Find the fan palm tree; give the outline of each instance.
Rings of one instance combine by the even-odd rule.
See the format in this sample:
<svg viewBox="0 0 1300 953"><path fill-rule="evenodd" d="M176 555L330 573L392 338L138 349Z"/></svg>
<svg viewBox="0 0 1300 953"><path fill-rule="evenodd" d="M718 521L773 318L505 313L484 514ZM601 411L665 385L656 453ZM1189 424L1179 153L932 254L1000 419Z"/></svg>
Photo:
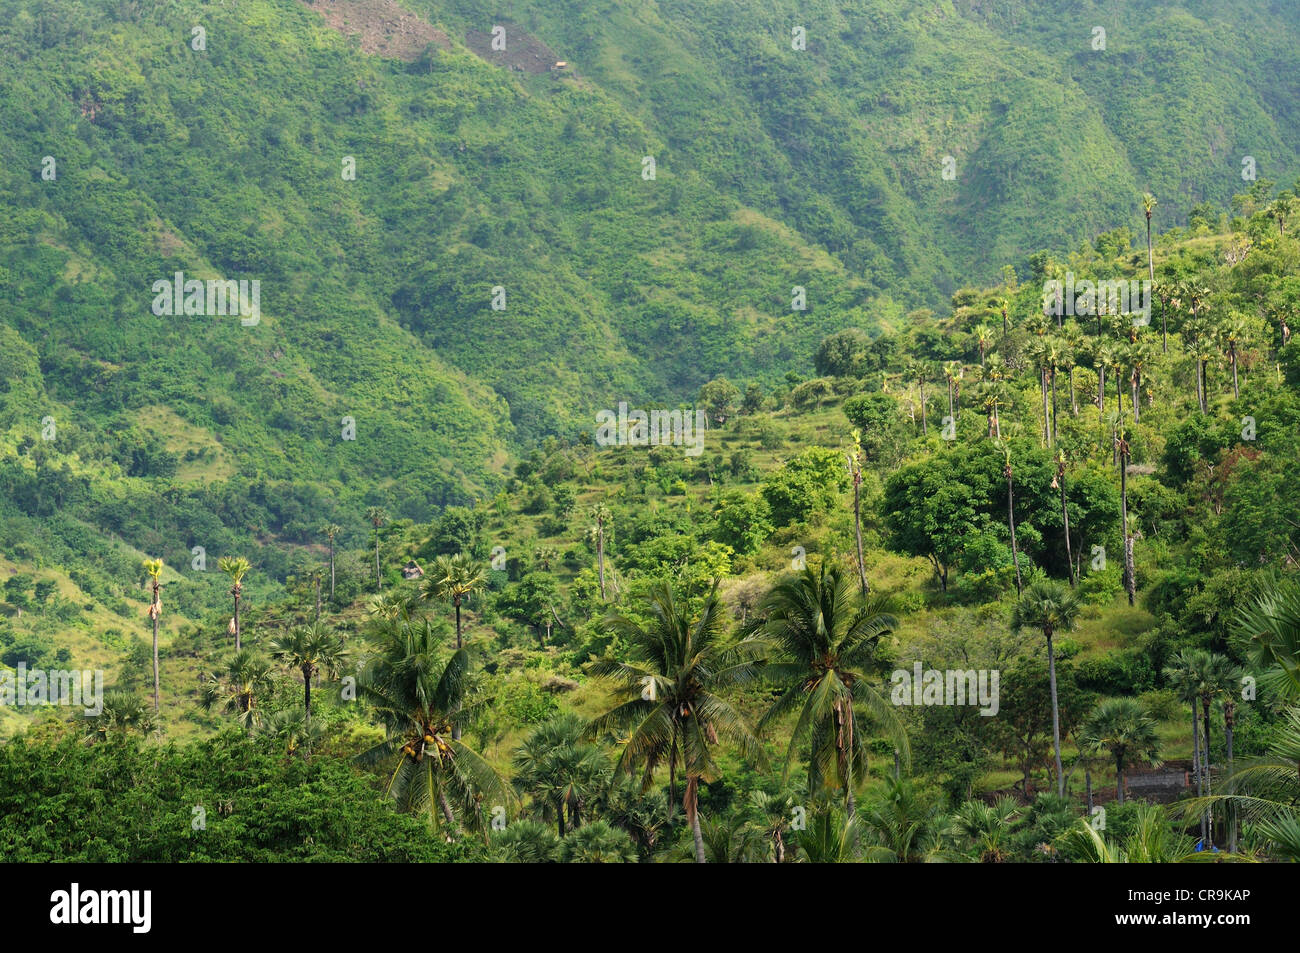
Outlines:
<svg viewBox="0 0 1300 953"><path fill-rule="evenodd" d="M1244 316L1239 312L1233 312L1222 324L1219 329L1220 338L1227 353L1232 373L1233 394L1235 399L1239 399L1238 368L1238 360L1239 352L1249 335L1249 325Z"/></svg>
<svg viewBox="0 0 1300 953"><path fill-rule="evenodd" d="M248 650L240 649L231 656L222 670L208 674L201 695L201 702L206 711L216 708L235 715L240 725L250 733L262 724L263 715L257 699L270 693L274 686L270 663Z"/></svg>
<svg viewBox="0 0 1300 953"><path fill-rule="evenodd" d="M587 723L574 713L562 713L535 727L514 754L514 785L522 793L530 794L541 810L544 820L555 822L559 838L580 826L584 808L602 794L608 774L608 766L602 751L594 744L584 739Z"/></svg>
<svg viewBox="0 0 1300 953"><path fill-rule="evenodd" d="M133 731L145 734L152 732L156 726L154 714L143 700L133 692L120 690L110 690L104 693L101 710L98 715L88 716L86 720L87 730L86 741L103 741L111 735L125 735Z"/></svg>
<svg viewBox="0 0 1300 953"><path fill-rule="evenodd" d="M560 840L548 825L529 819L520 819L509 824L504 830L494 834L491 839L491 858L500 863L543 863L554 862L560 846Z"/></svg>
<svg viewBox="0 0 1300 953"><path fill-rule="evenodd" d="M999 798L991 805L979 800L966 801L952 817L950 833L964 843L972 846L980 863L1007 863L1012 857L1011 833L1010 828L1018 819L1020 809L1014 798L1004 796Z"/></svg>
<svg viewBox="0 0 1300 953"><path fill-rule="evenodd" d="M476 563L465 553L458 553L452 556L441 555L436 558L433 570L423 581L420 596L424 600L438 599L455 607L456 649L462 648L462 607L466 599L484 590L487 583L486 575L481 566Z"/></svg>
<svg viewBox="0 0 1300 953"><path fill-rule="evenodd" d="M1212 354L1213 329L1207 319L1200 317L1194 317L1184 323L1182 328L1186 348L1193 357L1195 364L1196 391L1198 404L1201 414L1208 414L1208 402L1206 372L1206 366Z"/></svg>
<svg viewBox="0 0 1300 953"><path fill-rule="evenodd" d="M453 727L462 724L475 709L467 703L470 663L468 651L462 648L446 659L432 626L424 619L420 625L396 623L380 629L378 651L363 667L357 684L385 729L386 739L359 757L367 763L396 755L398 759L385 789L400 811L425 815L431 827L442 825L448 838L462 825L474 829L484 826L483 806L508 807L514 803L510 790L482 756L453 734Z"/></svg>
<svg viewBox="0 0 1300 953"><path fill-rule="evenodd" d="M1162 672L1170 686L1182 701L1186 702L1190 705L1193 740L1193 775L1199 797L1203 793L1201 771L1201 753L1200 732L1197 705L1200 695L1203 664L1199 656L1204 655L1204 650L1192 649L1183 649Z"/></svg>
<svg viewBox="0 0 1300 953"><path fill-rule="evenodd" d="M796 745L809 740L809 792L819 792L827 782L843 788L848 816L855 814L855 788L866 775L867 766L859 713L863 709L882 725L895 745L911 759L906 730L896 710L871 683L871 668L880 639L894 631L898 620L883 611L883 601L859 596L837 566L828 570L824 565L817 571L807 567L797 578L777 585L761 603L757 620L750 626L748 640L772 653L765 672L775 682L779 696L760 722L760 731L788 713L798 711L798 718L790 737L783 776L787 776Z"/></svg>
<svg viewBox="0 0 1300 953"><path fill-rule="evenodd" d="M565 863L635 863L638 858L636 849L629 834L601 819L572 832L561 841L558 849L561 861Z"/></svg>
<svg viewBox="0 0 1300 953"><path fill-rule="evenodd" d="M240 606L243 591L242 580L251 567L249 561L243 557L223 557L218 561L219 569L231 577L232 584L230 592L233 598L234 613L232 619L233 633L235 641L235 652L242 650Z"/></svg>
<svg viewBox="0 0 1300 953"><path fill-rule="evenodd" d="M153 706L155 713L159 711L160 688L158 642L158 628L161 609L160 592L160 577L163 566L162 559L150 559L144 561L143 565L151 583L151 601L149 612L152 625L152 655L154 690L153 695Z"/></svg>
<svg viewBox="0 0 1300 953"><path fill-rule="evenodd" d="M774 863L785 863L788 856L788 835L792 828L797 803L794 795L786 791L775 795L763 790L755 790L750 793L749 806L756 819L753 824L768 843L767 859Z"/></svg>
<svg viewBox="0 0 1300 953"><path fill-rule="evenodd" d="M755 678L757 668L751 645L726 645L723 640L727 613L714 585L696 618L667 582L652 586L646 608L651 621L645 625L623 614L610 613L601 627L628 646L629 662L607 656L592 663L590 673L611 685L616 704L590 724L589 733L616 732L622 749L614 771L629 774L642 765L642 791L650 789L655 768L666 760L670 777L670 798L676 800L676 770L679 758L687 781L682 804L693 833L697 862L706 862L699 816L698 793L700 783L721 776L711 750L722 739L734 742L748 759L762 762L762 750L750 727L720 692Z"/></svg>
<svg viewBox="0 0 1300 953"><path fill-rule="evenodd" d="M1125 799L1125 767L1135 758L1147 759L1154 767L1158 762L1159 742L1156 723L1134 698L1122 697L1103 700L1084 723L1080 739L1080 745L1096 752L1107 751L1115 762L1117 802L1122 804Z"/></svg>
<svg viewBox="0 0 1300 953"><path fill-rule="evenodd" d="M329 597L332 606L335 599L335 540L341 531L341 527L333 523L327 523L321 529L321 533L327 536L329 548L329 562L330 584Z"/></svg>
<svg viewBox="0 0 1300 953"><path fill-rule="evenodd" d="M383 507L371 506L365 511L365 518L371 523L374 530L376 586L377 593L382 590L380 559L380 528L388 522L390 516Z"/></svg>
<svg viewBox="0 0 1300 953"><path fill-rule="evenodd" d="M277 636L271 642L272 657L284 662L301 673L304 686L304 721L309 724L311 720L311 682L320 672L330 679L338 678L340 667L349 654L340 637L318 624L293 628L289 633Z"/></svg>
<svg viewBox="0 0 1300 953"><path fill-rule="evenodd" d="M1027 628L1039 630L1046 639L1052 712L1053 740L1058 796L1064 796L1064 778L1061 756L1058 698L1055 659L1054 637L1057 633L1072 630L1077 622L1080 605L1074 593L1064 585L1052 580L1034 581L1024 592L1013 609L1012 628L1017 631Z"/></svg>

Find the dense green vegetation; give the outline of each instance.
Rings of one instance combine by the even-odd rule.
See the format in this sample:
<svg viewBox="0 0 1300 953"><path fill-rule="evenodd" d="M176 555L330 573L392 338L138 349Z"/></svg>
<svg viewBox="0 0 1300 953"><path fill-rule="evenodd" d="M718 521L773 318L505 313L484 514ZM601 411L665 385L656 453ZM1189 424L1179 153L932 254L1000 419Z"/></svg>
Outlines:
<svg viewBox="0 0 1300 953"><path fill-rule="evenodd" d="M474 4L409 1L441 37L407 58L372 56L301 2L110 4L0 0L0 379L0 676L17 669L104 668L111 688L96 716L0 706L0 847L24 860L1073 861L1300 858L1293 772L1300 658L1300 504L1288 477L1300 454L1300 255L1295 188L1297 14L1239 3L1089 5L874 3L783 12L742 1L675 5L519 3L500 19L577 66L570 74L519 71L483 52ZM153 315L153 282L175 274L261 280L261 318ZM703 448L599 445L593 420L617 405L704 413ZM1076 300L1067 314L1046 313L1044 284L1150 279L1149 321ZM897 687L915 669L999 673L992 713ZM1195 782L1156 805L1157 766ZM1106 51L1089 46L1093 22L1109 23ZM803 23L808 49L790 50L790 28Z"/></svg>

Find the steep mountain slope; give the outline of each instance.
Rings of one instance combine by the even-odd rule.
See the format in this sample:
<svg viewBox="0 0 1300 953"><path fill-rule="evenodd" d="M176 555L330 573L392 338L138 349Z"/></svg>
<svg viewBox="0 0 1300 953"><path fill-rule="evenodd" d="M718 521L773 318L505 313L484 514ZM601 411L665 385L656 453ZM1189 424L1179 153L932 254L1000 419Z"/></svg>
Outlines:
<svg viewBox="0 0 1300 953"><path fill-rule="evenodd" d="M43 563L80 572L79 599L127 612L142 553L186 568L197 545L213 556L247 549L270 581L290 573L325 519L343 524L345 544L360 545L369 504L413 520L494 493L512 448L589 428L595 410L627 401L678 403L718 374L773 385L789 371L806 372L817 342L838 328L915 324L956 286L986 281L1036 248L1070 245L1132 215L1133 195L1148 186L1161 195L1160 221L1179 220L1202 198L1224 203L1240 187L1240 156L1253 155L1263 178L1295 173L1297 12L1290 5L1053 3L730 3L523 2L485 9L459 0L104 4L59 0L0 0L0 358L6 370L0 401L0 550L20 569ZM156 314L157 287L176 276L261 282L258 317ZM194 612L225 598L216 573L186 572L175 609ZM1095 23L1107 24L1107 49L1091 49ZM572 64L555 75L544 64L551 54Z"/></svg>

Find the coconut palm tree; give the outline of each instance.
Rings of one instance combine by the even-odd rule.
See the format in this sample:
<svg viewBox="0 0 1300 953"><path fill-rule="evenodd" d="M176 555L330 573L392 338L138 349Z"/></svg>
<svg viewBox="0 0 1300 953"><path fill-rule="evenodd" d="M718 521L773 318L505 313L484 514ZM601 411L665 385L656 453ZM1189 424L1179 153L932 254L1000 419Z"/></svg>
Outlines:
<svg viewBox="0 0 1300 953"><path fill-rule="evenodd" d="M513 783L519 792L531 795L546 820L556 823L558 836L562 838L582 824L584 809L602 794L608 778L609 766L601 749L583 737L588 724L578 715L567 712L555 716L535 727L516 751L513 758L515 772Z"/></svg>
<svg viewBox="0 0 1300 953"><path fill-rule="evenodd" d="M1264 574L1259 588L1238 607L1233 622L1235 633L1245 644L1251 669L1261 673L1259 677L1260 687L1276 695L1287 704L1296 704L1300 699L1300 582L1291 576L1273 572Z"/></svg>
<svg viewBox="0 0 1300 953"><path fill-rule="evenodd" d="M848 816L855 814L855 788L866 775L867 767L860 712L866 710L884 729L895 745L911 759L906 730L896 710L872 684L871 671L879 641L897 627L897 619L883 611L883 601L854 595L851 583L836 566L828 569L824 565L817 571L807 567L797 578L777 585L762 602L756 621L749 627L748 640L773 655L765 669L780 695L760 721L760 731L791 712L799 712L787 749L783 778L787 776L795 748L806 739L809 745L809 792L817 792L829 785L843 788Z"/></svg>
<svg viewBox="0 0 1300 953"><path fill-rule="evenodd" d="M834 864L858 862L864 858L863 840L864 834L862 821L858 816L847 817L829 808L813 814L805 828L797 832L795 840L800 859L805 863Z"/></svg>
<svg viewBox="0 0 1300 953"><path fill-rule="evenodd" d="M341 531L341 527L333 523L327 523L319 530L328 538L329 552L329 561L330 583L329 597L332 606L335 599L335 540Z"/></svg>
<svg viewBox="0 0 1300 953"><path fill-rule="evenodd" d="M243 591L242 580L251 567L249 561L243 557L223 557L218 561L219 569L231 577L232 585L229 591L233 598L234 613L232 619L233 634L235 641L235 652L242 650L240 606Z"/></svg>
<svg viewBox="0 0 1300 953"><path fill-rule="evenodd" d="M380 559L380 528L388 522L390 516L383 507L371 506L365 511L365 518L371 523L374 530L376 583L376 592L382 591Z"/></svg>
<svg viewBox="0 0 1300 953"><path fill-rule="evenodd" d="M378 634L378 649L362 669L357 685L386 731L382 742L358 757L366 763L397 755L397 761L385 791L401 811L425 815L431 827L441 825L448 839L463 826L473 829L484 827L485 811L512 806L512 792L481 755L453 735L453 726L461 725L476 709L468 703L470 659L467 649L460 649L447 658L432 627L424 619L420 625L395 623L383 627Z"/></svg>
<svg viewBox="0 0 1300 953"><path fill-rule="evenodd" d="M1080 607L1076 595L1065 586L1053 580L1040 580L1032 583L1020 597L1013 610L1012 626L1017 632L1028 627L1040 631L1046 640L1047 648L1053 731L1053 740L1058 796L1064 796L1064 777L1061 758L1059 712L1055 660L1054 638L1057 633L1072 630L1077 622Z"/></svg>
<svg viewBox="0 0 1300 953"><path fill-rule="evenodd" d="M727 614L714 586L693 618L689 604L678 597L668 583L658 583L650 589L647 607L648 625L613 611L603 620L602 629L628 646L628 662L607 656L592 663L588 671L611 686L616 704L589 725L589 733L615 732L622 746L615 773L630 773L642 766L642 791L650 789L655 769L666 760L669 768L671 799L676 800L676 770L679 758L686 781L683 805L694 839L697 862L706 863L698 802L699 785L721 776L711 750L721 740L733 741L747 758L762 763L762 749L747 723L720 693L757 676L753 645L728 645L723 641Z"/></svg>
<svg viewBox="0 0 1300 953"><path fill-rule="evenodd" d="M155 713L159 711L160 688L158 643L158 628L161 609L160 592L160 577L163 566L162 559L148 559L143 562L143 566L150 579L152 592L149 613L152 625L152 655L154 690L153 695L153 706Z"/></svg>
<svg viewBox="0 0 1300 953"><path fill-rule="evenodd" d="M239 724L251 734L263 722L262 708L258 704L258 699L270 693L274 685L269 662L250 651L241 649L236 651L228 660L222 670L208 674L201 694L201 702L205 710L216 708L235 715Z"/></svg>
<svg viewBox="0 0 1300 953"><path fill-rule="evenodd" d="M289 632L277 636L271 640L271 656L298 670L302 674L304 689L304 721L309 724L311 720L311 686L313 678L322 673L330 680L338 678L342 663L350 656L340 636L317 624L296 627Z"/></svg>
<svg viewBox="0 0 1300 953"><path fill-rule="evenodd" d="M462 648L462 607L465 601L486 588L487 578L481 566L464 553L458 553L452 556L441 555L436 558L433 571L424 578L420 591L420 598L425 601L436 599L448 603L454 607L456 628L456 649Z"/></svg>
<svg viewBox="0 0 1300 953"><path fill-rule="evenodd" d="M1121 697L1102 700L1084 723L1080 738L1080 745L1095 752L1107 751L1115 762L1117 803L1123 803L1125 799L1125 769L1132 760L1138 758L1149 761L1153 766L1158 763L1159 742L1156 723L1134 698Z"/></svg>
<svg viewBox="0 0 1300 953"><path fill-rule="evenodd" d="M862 813L855 818L860 824L864 842L862 852L864 858L876 862L919 862L932 859L947 859L942 847L942 835L952 826L935 799L919 790L909 778L887 778L883 795L872 801Z"/></svg>

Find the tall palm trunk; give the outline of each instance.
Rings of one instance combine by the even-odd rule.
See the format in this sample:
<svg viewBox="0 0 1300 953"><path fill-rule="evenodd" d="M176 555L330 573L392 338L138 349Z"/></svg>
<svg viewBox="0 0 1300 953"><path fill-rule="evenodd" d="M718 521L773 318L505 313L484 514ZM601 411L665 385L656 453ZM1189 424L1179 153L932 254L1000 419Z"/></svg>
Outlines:
<svg viewBox="0 0 1300 953"><path fill-rule="evenodd" d="M376 577L376 586L377 592L382 591L382 586L380 560L379 535L378 527L376 527L375 534L375 555Z"/></svg>
<svg viewBox="0 0 1300 953"><path fill-rule="evenodd" d="M1237 368L1237 358L1234 344L1230 348L1230 359L1232 370L1232 375L1234 399L1239 399L1238 373Z"/></svg>
<svg viewBox="0 0 1300 953"><path fill-rule="evenodd" d="M852 820L856 813L856 799L854 787L853 768L854 729L855 725L851 699L844 702L842 708L837 708L836 716L840 723L837 727L837 742L839 767L842 773L845 787L846 811L848 819Z"/></svg>
<svg viewBox="0 0 1300 953"><path fill-rule="evenodd" d="M1057 426L1057 405L1056 382L1056 371L1054 368L1049 372L1051 391L1051 430L1052 442L1056 442L1058 433Z"/></svg>
<svg viewBox="0 0 1300 953"><path fill-rule="evenodd" d="M1230 692L1224 697L1224 715L1227 775L1231 777L1233 770L1233 744L1235 717L1235 708L1232 696ZM1237 849L1237 827L1235 803L1229 802L1227 808L1227 813L1229 852L1235 853Z"/></svg>
<svg viewBox="0 0 1300 953"><path fill-rule="evenodd" d="M1098 393L1097 404L1099 411L1099 424L1104 422L1105 373L1105 365L1098 366Z"/></svg>
<svg viewBox="0 0 1300 953"><path fill-rule="evenodd" d="M1011 467L1008 463L1003 470L1007 481L1008 497L1008 519L1011 545L1016 576L1017 593L1021 595L1022 585L1014 518L1014 501L1013 480Z"/></svg>
<svg viewBox="0 0 1300 953"><path fill-rule="evenodd" d="M702 864L707 862L703 841L698 808L698 791L699 775L689 775L684 798L684 805L692 831L696 861Z"/></svg>
<svg viewBox="0 0 1300 953"><path fill-rule="evenodd" d="M333 605L335 599L335 559L334 538L332 535L329 539L330 586L330 600Z"/></svg>
<svg viewBox="0 0 1300 953"><path fill-rule="evenodd" d="M1061 754L1058 697L1052 628L1048 627L1044 631L1047 642L1049 669L1049 678L1052 713L1053 746L1058 796L1064 796L1064 779Z"/></svg>
<svg viewBox="0 0 1300 953"><path fill-rule="evenodd" d="M240 616L241 584L236 583L233 590L234 606L235 648L237 652L241 650L241 623Z"/></svg>
<svg viewBox="0 0 1300 953"><path fill-rule="evenodd" d="M1117 803L1123 804L1125 791L1124 778L1124 760L1122 754L1115 754L1116 767Z"/></svg>
<svg viewBox="0 0 1300 953"><path fill-rule="evenodd" d="M863 546L861 527L860 500L861 474L860 465L855 462L853 478L853 498L857 565L861 591L864 596L868 594L869 588L865 572Z"/></svg>
<svg viewBox="0 0 1300 953"><path fill-rule="evenodd" d="M160 698L160 687L158 626L160 613L159 604L159 585L155 579L152 586L152 601L151 606L152 628L152 660L154 685L153 702L155 712L159 712Z"/></svg>
<svg viewBox="0 0 1300 953"><path fill-rule="evenodd" d="M1119 443L1120 470L1121 474L1121 508L1124 554L1124 574L1129 606L1135 605L1135 565L1133 549L1133 538L1130 531L1127 510L1127 469L1129 454L1127 441L1121 436Z"/></svg>
<svg viewBox="0 0 1300 953"><path fill-rule="evenodd" d="M1201 698L1203 713L1203 759L1204 793L1207 798L1211 796L1210 721L1212 698L1209 694L1204 694ZM1203 829L1207 838L1207 847L1213 844L1213 821L1211 811L1207 806L1203 818Z"/></svg>
<svg viewBox="0 0 1300 953"><path fill-rule="evenodd" d="M1067 555L1067 565L1071 586L1074 587L1076 583L1070 533L1064 474L1064 465L1060 464L1058 468L1058 481L1060 488L1060 493L1064 532L1064 537Z"/></svg>
<svg viewBox="0 0 1300 953"><path fill-rule="evenodd" d="M921 417L922 421L923 437L928 436L927 412L925 395L924 390L924 380L918 380L918 386L921 409Z"/></svg>
<svg viewBox="0 0 1300 953"><path fill-rule="evenodd" d="M304 699L305 723L309 724L311 720L311 681L313 673L311 665L303 665L301 668L304 680Z"/></svg>
<svg viewBox="0 0 1300 953"><path fill-rule="evenodd" d="M1048 397L1047 374L1046 366L1040 367L1040 386L1043 416L1043 442L1045 446L1051 446L1049 427L1049 416Z"/></svg>
<svg viewBox="0 0 1300 953"><path fill-rule="evenodd" d="M602 602L606 600L606 587L604 557L604 542L603 519L598 518L597 525L597 547L598 569L599 584L601 597Z"/></svg>
<svg viewBox="0 0 1300 953"><path fill-rule="evenodd" d="M457 595L453 599L456 619L456 640L457 652L463 647L462 638L461 605L461 597ZM462 736L462 727L459 720L453 724L452 730L453 740L459 740Z"/></svg>

